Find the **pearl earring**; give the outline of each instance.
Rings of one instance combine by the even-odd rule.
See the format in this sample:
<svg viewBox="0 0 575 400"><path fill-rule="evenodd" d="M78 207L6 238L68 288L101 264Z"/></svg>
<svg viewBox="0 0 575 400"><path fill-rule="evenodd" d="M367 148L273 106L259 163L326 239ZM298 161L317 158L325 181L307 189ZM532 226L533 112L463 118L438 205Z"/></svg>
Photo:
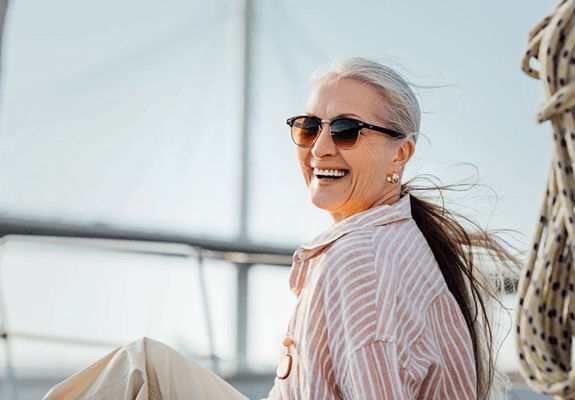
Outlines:
<svg viewBox="0 0 575 400"><path fill-rule="evenodd" d="M392 173L392 175L388 175L387 177L387 181L390 183L395 184L399 182L399 175L396 173Z"/></svg>

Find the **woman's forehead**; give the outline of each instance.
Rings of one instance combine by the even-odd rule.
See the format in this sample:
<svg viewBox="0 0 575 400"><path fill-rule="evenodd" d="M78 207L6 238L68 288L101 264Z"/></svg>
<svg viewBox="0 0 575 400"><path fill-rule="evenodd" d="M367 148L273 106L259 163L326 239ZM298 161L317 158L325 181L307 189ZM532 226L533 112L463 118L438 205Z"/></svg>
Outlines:
<svg viewBox="0 0 575 400"><path fill-rule="evenodd" d="M388 103L378 91L372 86L356 80L350 79L332 79L320 83L314 87L310 95L306 108L306 113L325 119L330 119L342 115L347 115L354 114L361 118L374 118L384 121L387 115Z"/></svg>

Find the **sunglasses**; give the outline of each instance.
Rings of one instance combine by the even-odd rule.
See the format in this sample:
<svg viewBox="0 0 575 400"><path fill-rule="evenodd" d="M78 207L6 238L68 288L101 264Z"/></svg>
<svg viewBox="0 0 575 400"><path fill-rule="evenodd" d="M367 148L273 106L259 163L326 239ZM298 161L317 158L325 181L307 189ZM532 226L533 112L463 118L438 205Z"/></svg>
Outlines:
<svg viewBox="0 0 575 400"><path fill-rule="evenodd" d="M317 139L321 131L323 123L328 123L330 127L330 131L333 142L339 149L351 149L358 141L361 129L366 128L380 132L394 138L404 138L405 135L397 131L390 129L365 123L359 120L347 117L338 117L331 120L323 120L313 116L302 115L289 118L286 122L291 127L291 137L295 144L302 147L311 147Z"/></svg>

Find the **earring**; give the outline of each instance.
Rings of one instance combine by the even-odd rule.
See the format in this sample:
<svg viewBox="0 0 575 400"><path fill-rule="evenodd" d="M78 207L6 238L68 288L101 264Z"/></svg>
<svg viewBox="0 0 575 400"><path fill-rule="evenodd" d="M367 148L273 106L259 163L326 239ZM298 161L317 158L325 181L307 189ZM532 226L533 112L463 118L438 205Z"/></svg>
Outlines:
<svg viewBox="0 0 575 400"><path fill-rule="evenodd" d="M395 184L399 182L399 175L396 173L392 173L392 175L388 175L387 177L387 181L390 183Z"/></svg>

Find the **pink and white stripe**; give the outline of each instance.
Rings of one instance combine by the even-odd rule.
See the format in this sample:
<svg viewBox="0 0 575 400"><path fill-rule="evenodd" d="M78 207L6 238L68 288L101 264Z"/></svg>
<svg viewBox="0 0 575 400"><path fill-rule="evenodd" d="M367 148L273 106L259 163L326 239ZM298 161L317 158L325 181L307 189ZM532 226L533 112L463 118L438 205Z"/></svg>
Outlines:
<svg viewBox="0 0 575 400"><path fill-rule="evenodd" d="M475 366L470 335L458 305L448 289L428 244L411 217L409 196L393 204L377 207L355 215L335 225L296 251L289 284L298 299L289 328L294 343L291 348L294 364L287 380L276 380L268 399L475 399Z"/></svg>

